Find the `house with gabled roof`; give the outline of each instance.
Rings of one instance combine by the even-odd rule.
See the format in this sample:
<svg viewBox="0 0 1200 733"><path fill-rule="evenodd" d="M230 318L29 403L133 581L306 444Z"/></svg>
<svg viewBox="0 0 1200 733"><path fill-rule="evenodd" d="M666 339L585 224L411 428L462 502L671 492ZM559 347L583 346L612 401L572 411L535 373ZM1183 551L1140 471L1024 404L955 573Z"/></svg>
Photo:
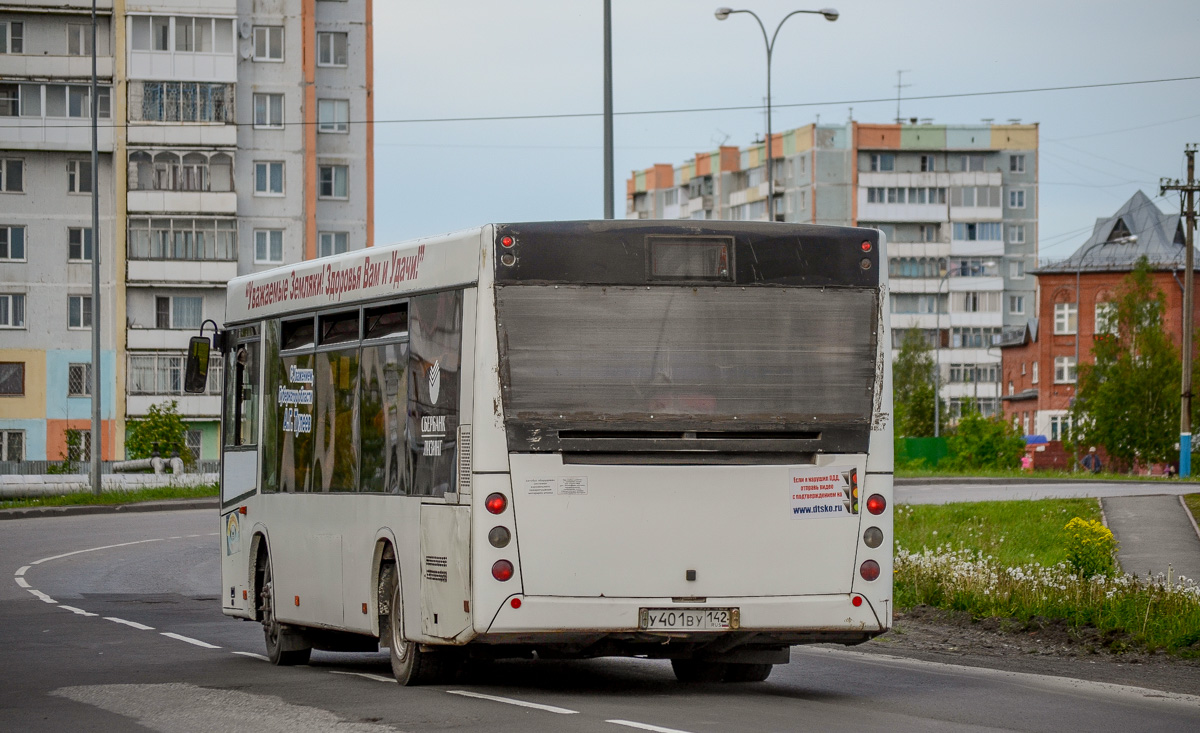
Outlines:
<svg viewBox="0 0 1200 733"><path fill-rule="evenodd" d="M1069 409L1075 394L1078 364L1091 362L1093 339L1108 332L1107 314L1113 309L1117 291L1140 258L1146 257L1154 271L1153 282L1166 296L1165 328L1177 345L1182 342L1183 286L1186 241L1180 214L1165 214L1140 190L1111 216L1097 219L1090 237L1067 259L1042 264L1033 273L1037 279L1034 317L1025 326L1006 330L1000 340L1003 415L1025 434L1043 435L1052 442L1062 440L1070 431ZM1200 307L1200 297L1192 301Z"/></svg>

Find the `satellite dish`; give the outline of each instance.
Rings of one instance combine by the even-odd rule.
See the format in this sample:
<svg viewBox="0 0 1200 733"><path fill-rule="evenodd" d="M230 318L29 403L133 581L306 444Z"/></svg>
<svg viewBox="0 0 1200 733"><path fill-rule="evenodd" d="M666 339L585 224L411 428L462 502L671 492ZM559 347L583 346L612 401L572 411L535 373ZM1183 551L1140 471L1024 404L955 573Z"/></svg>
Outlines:
<svg viewBox="0 0 1200 733"><path fill-rule="evenodd" d="M253 54L253 47L252 43L248 41L244 41L240 47L240 55L243 60L249 60Z"/></svg>
<svg viewBox="0 0 1200 733"><path fill-rule="evenodd" d="M252 30L252 25L251 21L247 20L242 20L239 27L240 31L241 38L250 38Z"/></svg>

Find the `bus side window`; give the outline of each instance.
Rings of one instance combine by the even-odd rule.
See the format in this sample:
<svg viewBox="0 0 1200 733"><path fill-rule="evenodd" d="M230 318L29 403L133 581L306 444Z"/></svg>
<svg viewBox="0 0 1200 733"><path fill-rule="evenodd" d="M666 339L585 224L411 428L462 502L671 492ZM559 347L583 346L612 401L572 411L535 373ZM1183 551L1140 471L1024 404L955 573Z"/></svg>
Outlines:
<svg viewBox="0 0 1200 733"><path fill-rule="evenodd" d="M229 448L257 444L259 398L260 392L258 366L258 353L259 345L256 341L237 345L226 363L225 387L228 391L226 399L226 428L225 443Z"/></svg>
<svg viewBox="0 0 1200 733"><path fill-rule="evenodd" d="M438 496L455 491L459 388L463 298L461 290L413 297L410 301L409 348L409 394L407 436L413 469L413 494Z"/></svg>

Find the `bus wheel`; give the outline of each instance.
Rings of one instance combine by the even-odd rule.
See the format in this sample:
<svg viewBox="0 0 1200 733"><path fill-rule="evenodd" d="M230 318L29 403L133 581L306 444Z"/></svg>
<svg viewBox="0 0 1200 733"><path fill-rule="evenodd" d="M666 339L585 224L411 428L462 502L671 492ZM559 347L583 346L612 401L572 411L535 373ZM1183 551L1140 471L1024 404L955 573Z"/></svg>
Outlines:
<svg viewBox="0 0 1200 733"><path fill-rule="evenodd" d="M672 668L678 681L688 683L718 682L725 678L728 664L719 662L684 659L671 659Z"/></svg>
<svg viewBox="0 0 1200 733"><path fill-rule="evenodd" d="M397 581L392 590L389 619L391 641L390 652L391 663L394 676L401 685L412 686L438 683L446 673L444 655L434 652L420 650L418 643L405 638L403 627L403 613L399 583Z"/></svg>
<svg viewBox="0 0 1200 733"><path fill-rule="evenodd" d="M289 630L276 619L274 611L274 597L271 565L269 558L265 558L261 594L261 615L267 655L272 664L281 666L302 665L309 661L311 648L301 635Z"/></svg>
<svg viewBox="0 0 1200 733"><path fill-rule="evenodd" d="M774 665L767 663L730 663L723 680L727 682L763 682L771 675Z"/></svg>

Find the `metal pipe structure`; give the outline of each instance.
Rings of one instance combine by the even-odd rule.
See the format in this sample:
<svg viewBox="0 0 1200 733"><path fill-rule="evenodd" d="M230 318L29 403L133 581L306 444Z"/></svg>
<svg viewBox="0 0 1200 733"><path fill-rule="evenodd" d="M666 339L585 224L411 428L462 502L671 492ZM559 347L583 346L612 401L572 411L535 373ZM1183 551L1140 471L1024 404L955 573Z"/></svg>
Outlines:
<svg viewBox="0 0 1200 733"><path fill-rule="evenodd" d="M615 219L614 186L613 178L614 172L612 79L611 0L604 0L603 8L604 56L603 90L604 118L604 219Z"/></svg>
<svg viewBox="0 0 1200 733"><path fill-rule="evenodd" d="M716 19L722 21L732 14L743 13L751 15L760 27L766 48L767 63L766 134L764 145L764 152L766 160L767 192L767 213L768 221L775 222L774 210L772 132L771 95L771 68L774 43L783 24L791 17L798 14L819 14L832 23L838 19L839 13L836 9L826 8L819 10L795 10L784 16L769 39L765 27L757 14L750 10L736 10L726 7L720 7L714 13Z"/></svg>

